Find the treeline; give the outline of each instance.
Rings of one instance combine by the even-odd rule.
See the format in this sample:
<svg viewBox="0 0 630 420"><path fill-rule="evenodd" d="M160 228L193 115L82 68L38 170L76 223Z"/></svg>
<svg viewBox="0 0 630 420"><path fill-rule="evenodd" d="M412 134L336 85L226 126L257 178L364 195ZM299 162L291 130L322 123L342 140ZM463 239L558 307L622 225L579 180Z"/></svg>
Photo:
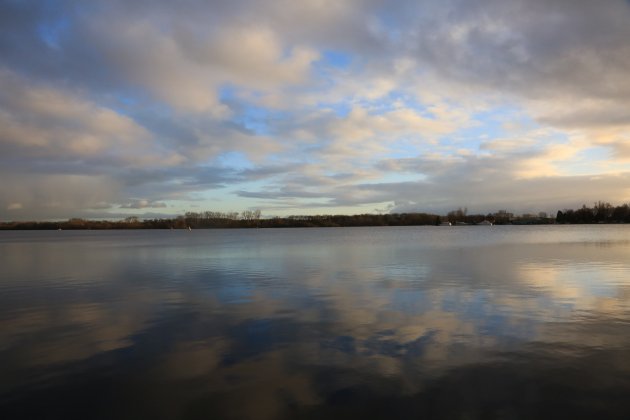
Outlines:
<svg viewBox="0 0 630 420"><path fill-rule="evenodd" d="M515 218L509 213L503 211L493 214L468 214L460 209L443 216L427 213L360 214L356 215L304 215L281 217L262 218L260 211L228 212L188 212L183 215L172 218L148 219L142 220L134 216L118 221L91 220L76 218L59 222L12 222L0 224L0 229L27 230L78 230L92 229L96 230L107 229L198 229L221 228L281 228L304 227L338 227L371 226L409 226L438 225L445 223L475 225L487 220L495 224L521 223L526 220L530 223L553 223L553 219L544 219L535 218L531 219Z"/></svg>
<svg viewBox="0 0 630 420"><path fill-rule="evenodd" d="M617 206L613 206L609 203L600 201L596 203L591 208L584 205L579 209L575 210L571 209L559 210L556 216L556 223L567 224L583 224L606 223L630 223L630 207L627 203Z"/></svg>
<svg viewBox="0 0 630 420"><path fill-rule="evenodd" d="M488 222L498 225L548 224L559 223L567 224L590 223L630 223L630 206L626 204L615 207L609 203L597 202L591 208L584 205L579 210L565 209L557 212L556 217L548 217L546 213L515 215L505 210L487 214L468 214L466 207L451 211L445 216L427 213L362 214L356 215L315 215L262 218L260 210L249 210L241 212L217 212L213 211L191 212L172 218L147 219L141 220L134 215L118 221L94 220L75 218L59 222L44 221L10 222L0 223L0 230L79 230L91 229L95 230L114 229L198 229L221 228L278 228L301 227L341 227L364 226L410 226L450 224L455 225L475 225Z"/></svg>
<svg viewBox="0 0 630 420"><path fill-rule="evenodd" d="M426 225L433 225L440 224L440 216L432 214L422 213L403 213L401 214L370 214L348 215L324 215L302 216L291 216L284 218L273 218L260 220L260 227L344 227L367 226L403 226Z"/></svg>
<svg viewBox="0 0 630 420"><path fill-rule="evenodd" d="M0 229L27 230L36 230L123 229L190 229L227 228L267 228L300 227L384 226L436 225L441 223L442 218L438 215L422 213L386 214L334 215L297 216L262 218L259 210L240 212L189 212L171 219L166 218L141 220L133 216L120 221L100 221L75 218L67 221L55 222L9 222L0 224Z"/></svg>

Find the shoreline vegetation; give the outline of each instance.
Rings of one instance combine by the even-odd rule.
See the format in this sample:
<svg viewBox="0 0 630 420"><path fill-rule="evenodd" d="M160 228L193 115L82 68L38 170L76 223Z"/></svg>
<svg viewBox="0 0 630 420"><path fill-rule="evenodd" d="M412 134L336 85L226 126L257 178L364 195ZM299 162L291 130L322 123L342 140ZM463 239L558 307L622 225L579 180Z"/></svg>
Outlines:
<svg viewBox="0 0 630 420"><path fill-rule="evenodd" d="M515 215L505 210L487 214L468 214L467 208L460 208L443 215L424 213L360 214L356 215L320 215L277 217L262 217L259 210L249 210L241 212L189 212L172 218L146 219L142 220L134 215L117 221L74 218L64 221L16 221L0 223L0 230L83 230L92 229L96 230L117 229L201 229L234 228L268 228L390 226L453 225L530 225L553 224L603 224L630 223L630 204L624 204L615 207L609 203L599 202L590 207L584 205L580 208L559 210L554 217L546 213Z"/></svg>

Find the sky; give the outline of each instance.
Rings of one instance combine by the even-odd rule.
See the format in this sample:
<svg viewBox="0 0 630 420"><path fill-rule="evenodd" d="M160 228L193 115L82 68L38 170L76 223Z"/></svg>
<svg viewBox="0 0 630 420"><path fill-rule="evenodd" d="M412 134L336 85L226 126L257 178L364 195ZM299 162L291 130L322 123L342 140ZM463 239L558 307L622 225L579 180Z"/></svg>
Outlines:
<svg viewBox="0 0 630 420"><path fill-rule="evenodd" d="M260 209L263 215L383 213L421 211L441 214L465 206L470 214L506 210L518 213L574 208L600 200L618 204L630 201L630 2L626 0L228 0L91 0L0 0L0 220L49 220L75 217L112 219L134 215L145 218L182 214L187 211L239 211Z"/></svg>

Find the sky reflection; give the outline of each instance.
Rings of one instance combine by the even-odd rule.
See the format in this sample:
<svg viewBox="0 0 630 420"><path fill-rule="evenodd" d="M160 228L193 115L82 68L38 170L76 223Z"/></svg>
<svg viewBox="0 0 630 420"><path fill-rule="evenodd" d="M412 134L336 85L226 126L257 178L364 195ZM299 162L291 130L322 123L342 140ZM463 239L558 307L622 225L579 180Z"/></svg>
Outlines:
<svg viewBox="0 0 630 420"><path fill-rule="evenodd" d="M501 413L530 413L562 406L579 413L594 413L604 401L611 416L628 406L616 400L621 390L630 391L630 364L625 356L630 348L629 243L618 240L550 243L547 239L517 243L519 231L483 232L479 247L466 240L432 248L431 242L448 243L455 230L424 229L382 229L376 242L370 229L294 230L270 232L210 231L164 237L155 232L116 232L79 238L42 235L37 241L0 237L0 261L5 269L0 300L1 403L11 413L25 412L35 415L47 409L52 418L81 416L96 409L102 418L144 416L196 418L215 414L225 418L277 418L375 415L391 409L408 418L434 409L437 417L457 412L481 419L485 404ZM567 404L579 395L586 398L585 406ZM548 390L560 391L560 401L549 401ZM449 407L444 392L451 393L455 407ZM89 405L76 406L75 392ZM517 402L512 392L526 393Z"/></svg>

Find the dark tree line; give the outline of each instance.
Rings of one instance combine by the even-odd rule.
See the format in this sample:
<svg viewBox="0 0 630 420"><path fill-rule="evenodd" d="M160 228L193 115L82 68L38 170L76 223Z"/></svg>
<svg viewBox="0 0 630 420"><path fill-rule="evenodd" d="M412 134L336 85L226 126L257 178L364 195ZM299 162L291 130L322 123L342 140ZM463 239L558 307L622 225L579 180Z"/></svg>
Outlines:
<svg viewBox="0 0 630 420"><path fill-rule="evenodd" d="M115 229L189 229L226 228L269 228L292 227L330 227L353 226L396 226L435 225L441 222L440 216L434 214L420 213L386 214L334 215L317 215L262 218L259 210L240 212L189 212L171 219L154 219L140 220L134 215L120 221L103 221L89 220L76 218L61 222L16 222L0 223L0 229L33 230L38 229L42 230Z"/></svg>
<svg viewBox="0 0 630 420"><path fill-rule="evenodd" d="M576 210L571 209L559 210L556 216L556 223L567 224L581 224L604 223L630 223L630 205L624 204L614 207L610 203L598 201L591 208L584 205L580 208Z"/></svg>
<svg viewBox="0 0 630 420"><path fill-rule="evenodd" d="M423 213L403 213L401 214L370 214L348 215L324 215L302 216L291 216L284 218L273 218L260 220L260 227L340 227L345 226L349 227L356 226L402 226L425 225L435 225L440 223L440 218L438 215Z"/></svg>

